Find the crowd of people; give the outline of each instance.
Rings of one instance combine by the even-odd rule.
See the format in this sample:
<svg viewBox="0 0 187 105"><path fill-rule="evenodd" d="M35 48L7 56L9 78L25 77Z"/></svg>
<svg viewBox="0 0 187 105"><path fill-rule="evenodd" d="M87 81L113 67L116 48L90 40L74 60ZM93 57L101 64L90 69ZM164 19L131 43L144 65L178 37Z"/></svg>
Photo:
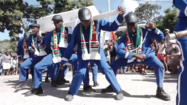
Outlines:
<svg viewBox="0 0 187 105"><path fill-rule="evenodd" d="M14 56L13 57L12 52L5 52L4 54L0 52L0 74L1 76L12 75L18 75L19 74L18 61L17 56Z"/></svg>

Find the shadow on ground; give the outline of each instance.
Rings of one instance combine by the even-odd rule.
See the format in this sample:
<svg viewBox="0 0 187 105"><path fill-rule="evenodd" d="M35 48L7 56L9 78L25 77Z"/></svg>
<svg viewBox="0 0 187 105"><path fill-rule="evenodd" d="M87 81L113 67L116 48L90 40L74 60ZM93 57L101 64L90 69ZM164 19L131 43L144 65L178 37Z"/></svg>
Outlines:
<svg viewBox="0 0 187 105"><path fill-rule="evenodd" d="M47 83L43 82L42 85L42 87L44 91L44 93L38 96L51 96L59 98L61 98L61 99L65 97L65 96L68 92L67 86L68 88L69 86L69 84L59 85L57 88L51 87L50 83ZM92 94L87 94L83 93L83 91L84 90L80 89L78 95L78 96L83 97L101 98L109 98L113 99L114 98L114 94L112 93L101 93L101 89L94 89L97 91ZM21 94L25 96L26 97L32 96L34 95L30 95L30 91L32 88L32 80L28 80L27 82L27 86L23 88L19 89L15 89L14 93L15 92L16 93L23 90L25 90L27 91ZM132 95L125 91L123 91L124 97L128 97L141 98L150 98L155 96L153 95ZM15 87L18 82L18 80L10 80L3 83L7 83L7 86L11 86L11 88L15 88ZM64 89L65 88L67 89Z"/></svg>
<svg viewBox="0 0 187 105"><path fill-rule="evenodd" d="M164 77L164 82L169 83L177 83L177 81L178 75L176 74L166 74ZM133 79L133 81L143 81L152 82L156 82L156 78L154 74L149 74L148 76L147 74L143 80L137 79Z"/></svg>

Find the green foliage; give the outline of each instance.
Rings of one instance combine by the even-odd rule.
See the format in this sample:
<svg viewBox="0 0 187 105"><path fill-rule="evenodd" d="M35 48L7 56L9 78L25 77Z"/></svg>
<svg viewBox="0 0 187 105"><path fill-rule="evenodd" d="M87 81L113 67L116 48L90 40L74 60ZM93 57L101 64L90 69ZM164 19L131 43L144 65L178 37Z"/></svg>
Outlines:
<svg viewBox="0 0 187 105"><path fill-rule="evenodd" d="M161 29L163 31L165 29L170 29L170 32L173 32L175 26L177 22L177 9L171 9L169 8L165 10L165 16L161 16L154 20L156 24L157 28Z"/></svg>
<svg viewBox="0 0 187 105"><path fill-rule="evenodd" d="M146 3L141 3L138 8L136 8L135 12L134 12L137 16L139 20L139 22L142 22L140 23L145 22L151 21L158 15L160 15L160 12L159 12L161 8L162 7L156 4L149 4L149 2L144 2Z"/></svg>
<svg viewBox="0 0 187 105"><path fill-rule="evenodd" d="M0 32L4 32L6 28L9 32L10 30L9 35L12 38L18 37L18 33L19 34L23 32L23 29L26 33L29 29L29 27L28 27L30 23L34 23L35 21L35 19L37 19L41 17L46 16L53 13L58 13L68 11L77 8L81 8L87 6L93 5L92 0L51 0L37 0L40 4L42 6L32 6L27 3L31 0L28 0L28 2L25 2L22 0L0 0Z"/></svg>

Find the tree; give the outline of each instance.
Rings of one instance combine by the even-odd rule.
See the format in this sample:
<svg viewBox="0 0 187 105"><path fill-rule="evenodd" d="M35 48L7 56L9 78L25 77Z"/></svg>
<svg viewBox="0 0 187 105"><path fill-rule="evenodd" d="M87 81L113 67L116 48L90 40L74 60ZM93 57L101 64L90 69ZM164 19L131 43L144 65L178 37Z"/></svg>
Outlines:
<svg viewBox="0 0 187 105"><path fill-rule="evenodd" d="M162 7L156 4L149 4L149 2L144 2L146 3L141 3L138 8L136 8L134 13L136 14L138 18L140 23L144 23L150 21L152 21L156 16L157 15L161 14L160 13L159 11L161 8Z"/></svg>
<svg viewBox="0 0 187 105"><path fill-rule="evenodd" d="M177 22L177 9L171 9L169 8L165 10L165 16L161 16L157 18L154 20L156 24L157 28L161 29L162 30L166 29L170 29L171 32L173 32L173 30L175 26L175 25Z"/></svg>
<svg viewBox="0 0 187 105"><path fill-rule="evenodd" d="M50 0L37 0L40 4L42 6L33 6L28 4L28 2L24 2L23 0L0 0L0 32L4 32L6 28L9 32L9 36L12 38L18 37L18 34L23 33L23 29L25 33L26 32L30 29L28 27L30 23L34 23L35 21L35 19L37 19L41 17L46 16L52 13L58 13L68 11L77 8L81 8L87 6L93 5L92 1L90 0Z"/></svg>
<svg viewBox="0 0 187 105"><path fill-rule="evenodd" d="M29 6L27 2L25 2L22 0L0 0L0 32L4 32L4 31L6 28L9 32L9 36L12 38L18 37L18 34L23 33L23 29L25 32L28 31L28 24L25 23L28 22L34 22L33 20L45 15L48 15L52 10L45 5L51 2L49 1L51 0L43 0L46 2L41 2L42 7L37 7Z"/></svg>

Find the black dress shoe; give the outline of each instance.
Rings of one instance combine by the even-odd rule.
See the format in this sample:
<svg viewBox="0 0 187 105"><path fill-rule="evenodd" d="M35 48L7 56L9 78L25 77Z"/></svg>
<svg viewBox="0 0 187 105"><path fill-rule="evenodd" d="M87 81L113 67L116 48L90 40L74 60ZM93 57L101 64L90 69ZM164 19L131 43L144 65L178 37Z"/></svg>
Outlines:
<svg viewBox="0 0 187 105"><path fill-rule="evenodd" d="M101 90L101 94L102 93L114 92L114 91L111 85L110 85L104 89Z"/></svg>
<svg viewBox="0 0 187 105"><path fill-rule="evenodd" d="M156 97L163 100L168 101L170 101L170 96L162 89L164 88L157 88L157 90Z"/></svg>
<svg viewBox="0 0 187 105"><path fill-rule="evenodd" d="M84 86L83 88L83 92L86 93L92 93L96 91L90 86Z"/></svg>
<svg viewBox="0 0 187 105"><path fill-rule="evenodd" d="M31 93L34 94L38 95L43 93L43 91L42 87L41 87L34 89L34 87L31 91Z"/></svg>
<svg viewBox="0 0 187 105"><path fill-rule="evenodd" d="M66 83L70 83L68 80L64 79L62 79L61 82Z"/></svg>
<svg viewBox="0 0 187 105"><path fill-rule="evenodd" d="M45 83L49 83L50 82L48 78L45 78Z"/></svg>
<svg viewBox="0 0 187 105"><path fill-rule="evenodd" d="M52 81L51 84L52 87L57 87L57 85L55 81Z"/></svg>

